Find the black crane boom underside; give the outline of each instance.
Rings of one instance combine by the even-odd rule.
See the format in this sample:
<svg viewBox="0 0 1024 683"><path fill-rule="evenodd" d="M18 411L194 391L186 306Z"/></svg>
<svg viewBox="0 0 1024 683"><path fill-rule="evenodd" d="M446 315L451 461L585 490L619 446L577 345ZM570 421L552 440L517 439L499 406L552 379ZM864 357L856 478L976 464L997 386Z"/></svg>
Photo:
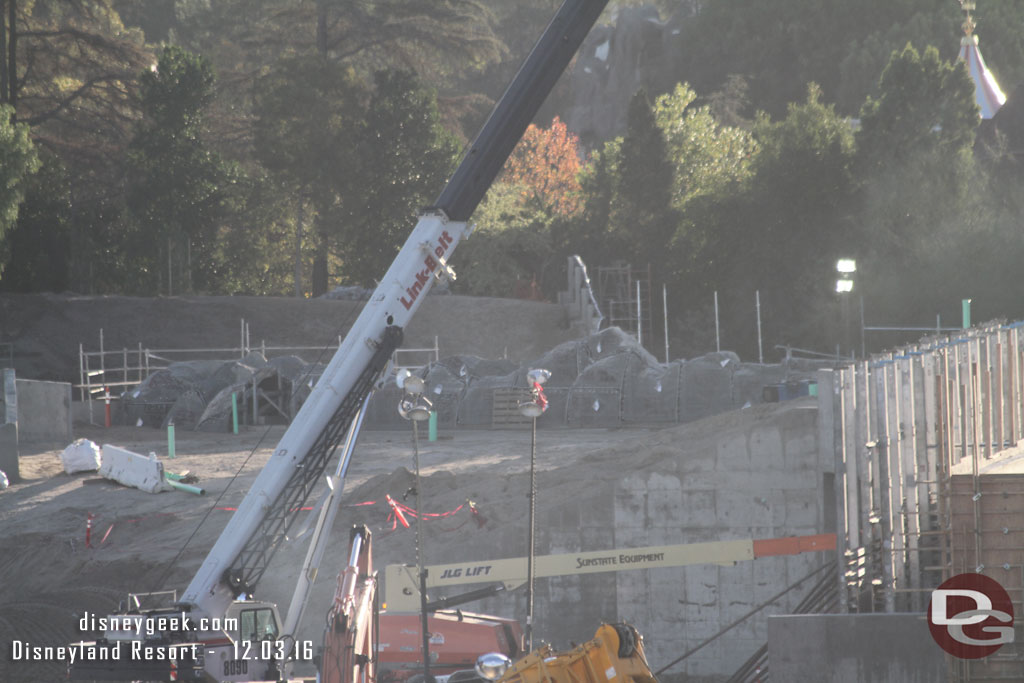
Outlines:
<svg viewBox="0 0 1024 683"><path fill-rule="evenodd" d="M305 457L300 460L287 483L229 569L225 571L223 578L237 595L245 591L250 597L267 569L276 551L298 517L299 512L317 485L350 424L369 395L377 378L386 366L394 351L401 345L403 337L402 327L388 326L372 358L321 432Z"/></svg>

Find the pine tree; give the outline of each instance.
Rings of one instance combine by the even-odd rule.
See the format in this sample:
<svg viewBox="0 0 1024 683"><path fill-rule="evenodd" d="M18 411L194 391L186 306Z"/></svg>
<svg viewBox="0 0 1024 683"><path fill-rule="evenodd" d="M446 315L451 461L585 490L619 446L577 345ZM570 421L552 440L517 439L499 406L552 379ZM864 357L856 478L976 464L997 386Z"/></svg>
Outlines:
<svg viewBox="0 0 1024 683"><path fill-rule="evenodd" d="M664 135L658 125L645 91L640 89L631 100L627 120L627 130L620 147L611 210L611 227L620 253L635 267L644 267L650 263L656 270L668 269L668 249L678 226L678 217L672 206L673 172Z"/></svg>

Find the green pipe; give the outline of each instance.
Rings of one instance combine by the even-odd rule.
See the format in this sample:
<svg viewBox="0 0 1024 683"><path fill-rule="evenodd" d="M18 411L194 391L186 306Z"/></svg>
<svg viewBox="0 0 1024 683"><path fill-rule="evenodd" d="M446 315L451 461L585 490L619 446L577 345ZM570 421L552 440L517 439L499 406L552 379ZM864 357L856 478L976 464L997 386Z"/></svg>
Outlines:
<svg viewBox="0 0 1024 683"><path fill-rule="evenodd" d="M167 477L167 473L165 473L165 481L173 488L197 495L205 495L205 489L190 485L181 483Z"/></svg>
<svg viewBox="0 0 1024 683"><path fill-rule="evenodd" d="M429 414L428 431L428 440L432 442L436 441L438 436L438 431L437 412L432 410Z"/></svg>
<svg viewBox="0 0 1024 683"><path fill-rule="evenodd" d="M180 481L188 475L187 469L185 474L181 474L170 472L165 471L165 477L172 480L176 481Z"/></svg>
<svg viewBox="0 0 1024 683"><path fill-rule="evenodd" d="M231 396L232 402L232 416L233 434L238 435L238 414L237 393L233 392Z"/></svg>
<svg viewBox="0 0 1024 683"><path fill-rule="evenodd" d="M168 424L168 454L171 459L175 458L175 447L174 426L173 422Z"/></svg>

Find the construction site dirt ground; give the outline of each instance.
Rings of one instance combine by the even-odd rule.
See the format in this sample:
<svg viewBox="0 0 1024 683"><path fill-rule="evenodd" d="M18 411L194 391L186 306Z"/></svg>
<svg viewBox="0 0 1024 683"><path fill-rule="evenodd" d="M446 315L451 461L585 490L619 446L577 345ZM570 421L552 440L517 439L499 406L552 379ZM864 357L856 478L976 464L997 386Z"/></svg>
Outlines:
<svg viewBox="0 0 1024 683"><path fill-rule="evenodd" d="M75 407L74 437L116 445L142 454L157 453L169 471L194 473L207 494L200 497L179 491L150 494L102 480L96 473L64 474L58 455L66 444L21 445L20 482L0 493L0 681L20 683L64 680L64 665L59 662L13 662L10 655L14 639L31 646L59 646L82 639L77 627L81 614L106 615L131 592L185 589L285 430L283 426L242 428L241 434L176 431L176 458L168 459L167 433L156 428L118 426L108 429L90 424L82 405ZM258 335L278 344L324 343L345 329L355 307L353 303L234 297L146 299L60 295L0 296L0 341L12 341L19 378L76 380L78 343L94 349L103 328L107 348L181 348L237 345L240 318L251 324L253 344ZM437 514L424 524L425 565L524 556L527 548L530 429L442 430L436 442L420 439L422 511ZM537 449L538 527L569 504L611 511L616 484L632 474L650 472L681 476L686 461L713 462L722 434L745 440L752 425L798 407L773 404L724 413L689 424L659 428L540 429ZM417 561L414 529L396 525L385 496L414 507L412 427L401 431L363 430L353 458L338 519L298 637L318 647L338 572L346 562L350 526L364 523L373 531L374 567ZM430 296L407 338L407 345L429 345L438 334L442 356L464 353L529 362L562 342L580 337L558 305L512 300ZM256 596L287 608L307 546L303 539L284 544L261 581ZM524 589L464 607L523 619ZM545 605L537 604L537 637L565 648L565 632L545 632ZM614 528L601 529L587 549L614 548ZM591 635L599 624L590 616L577 632ZM87 520L92 516L91 547L85 545ZM102 422L102 405L94 402L94 422ZM312 675L312 664L294 673ZM651 660L653 669L669 663ZM471 499L480 514L470 512Z"/></svg>
<svg viewBox="0 0 1024 683"><path fill-rule="evenodd" d="M64 677L61 664L12 662L8 653L13 639L36 645L61 645L81 638L76 626L83 611L101 615L113 610L129 591L183 590L221 530L236 507L283 432L284 427L251 427L238 434L178 433L175 459L167 459L166 435L158 429L128 427L103 428L76 422L76 437L114 444L142 453L157 452L168 471L194 473L207 494L198 496L178 491L150 494L97 478L96 473L64 474L57 449L22 451L21 482L0 493L0 638L0 681L55 681ZM440 434L436 442L420 439L423 511L444 514L472 499L480 510L476 518L465 505L459 512L425 522L424 562L430 564L481 558L476 535L504 531L523 536L520 545L508 548L507 556L523 555L526 547L530 430L460 431ZM323 621L337 575L345 561L349 526L365 522L374 534L374 565L415 562L414 530L392 525L385 495L401 500L412 484L413 446L411 429L405 432L363 431L346 482L342 509L299 637L320 645ZM537 454L538 516L565 496L586 495L587 486L619 477L622 469L621 453L631 453L631 466L642 467L653 442L674 442L683 426L662 430L545 430L540 433ZM306 545L300 540L281 549L259 587L259 596L285 606L289 600ZM92 515L91 547L85 547L87 519Z"/></svg>

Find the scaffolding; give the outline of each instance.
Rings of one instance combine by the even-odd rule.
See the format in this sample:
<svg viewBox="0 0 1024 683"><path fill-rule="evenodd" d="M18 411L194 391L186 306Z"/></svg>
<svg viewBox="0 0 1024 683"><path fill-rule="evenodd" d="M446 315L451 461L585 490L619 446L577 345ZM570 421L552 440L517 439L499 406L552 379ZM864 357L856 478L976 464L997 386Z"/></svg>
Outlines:
<svg viewBox="0 0 1024 683"><path fill-rule="evenodd" d="M79 400L87 403L90 422L94 423L94 402L116 401L121 393L139 385L154 372L168 368L172 363L193 360L231 361L243 359L251 353L259 353L264 358L276 355L292 354L309 359L331 358L342 342L342 337L338 337L335 344L324 346L299 346L269 345L262 339L257 346L252 343L249 324L240 318L239 345L235 347L188 348L180 349L158 349L144 348L140 342L135 348L106 349L103 329L99 329L99 351L86 351L84 343L79 343L79 382L72 387L79 390ZM435 335L433 347L395 349L392 358L392 370L420 368L439 360L439 339ZM282 407L271 400L270 404L286 419L293 417L299 406L292 400L286 416ZM255 385L252 389L255 425L259 391ZM299 396L293 387L292 396Z"/></svg>
<svg viewBox="0 0 1024 683"><path fill-rule="evenodd" d="M843 612L925 612L931 593L943 580L964 572L978 572L998 581L1010 593L1016 615L1024 608L1024 474L985 474L985 465L1003 451L1016 446L1024 430L1024 356L1021 345L1021 323L1010 325L993 324L931 339L843 367L833 373L834 391L821 393L822 409L831 413L836 463L835 492L840 533L846 532L845 565L839 575ZM1016 640L989 657L977 661L949 657L950 681L1017 680L1024 664L1021 630L1018 624Z"/></svg>
<svg viewBox="0 0 1024 683"><path fill-rule="evenodd" d="M652 281L650 266L640 269L621 262L608 266L598 266L597 298L600 310L604 312L608 326L616 326L631 335L645 348L655 348L653 333L654 328L653 315Z"/></svg>

